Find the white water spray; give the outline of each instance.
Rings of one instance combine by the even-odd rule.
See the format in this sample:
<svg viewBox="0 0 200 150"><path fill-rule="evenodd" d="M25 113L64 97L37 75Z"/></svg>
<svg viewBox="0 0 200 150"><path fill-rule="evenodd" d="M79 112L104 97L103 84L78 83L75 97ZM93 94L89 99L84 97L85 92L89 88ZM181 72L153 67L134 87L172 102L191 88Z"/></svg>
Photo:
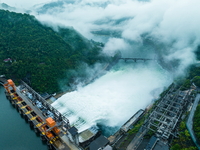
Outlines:
<svg viewBox="0 0 200 150"><path fill-rule="evenodd" d="M131 63L125 64L122 62L106 74L92 83L84 87L80 87L77 91L71 92L64 95L52 104L56 108L69 119L71 124L74 125L81 131L92 126L98 123L110 127L119 127L125 123L135 112L142 108L143 109L155 99L163 89L166 86L170 84L172 80L169 74L165 71L157 64L155 62L150 64L140 63Z"/></svg>

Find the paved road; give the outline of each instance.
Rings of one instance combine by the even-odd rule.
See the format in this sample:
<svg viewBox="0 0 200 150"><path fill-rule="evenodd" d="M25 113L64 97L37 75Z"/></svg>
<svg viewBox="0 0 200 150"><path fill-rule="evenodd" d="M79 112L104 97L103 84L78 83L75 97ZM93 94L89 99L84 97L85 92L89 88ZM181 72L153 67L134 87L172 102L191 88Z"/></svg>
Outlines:
<svg viewBox="0 0 200 150"><path fill-rule="evenodd" d="M196 108L200 99L200 94L197 94L197 95L195 99L194 103L190 112L186 125L192 138L192 139L199 150L200 150L200 147L197 142L196 138L194 134L193 127L193 119Z"/></svg>
<svg viewBox="0 0 200 150"><path fill-rule="evenodd" d="M146 128L143 132L138 132L132 141L131 141L126 150L133 150L137 149L138 145L139 146L143 139L143 137L146 133L147 132ZM141 131L141 127L142 128L141 126L140 131Z"/></svg>

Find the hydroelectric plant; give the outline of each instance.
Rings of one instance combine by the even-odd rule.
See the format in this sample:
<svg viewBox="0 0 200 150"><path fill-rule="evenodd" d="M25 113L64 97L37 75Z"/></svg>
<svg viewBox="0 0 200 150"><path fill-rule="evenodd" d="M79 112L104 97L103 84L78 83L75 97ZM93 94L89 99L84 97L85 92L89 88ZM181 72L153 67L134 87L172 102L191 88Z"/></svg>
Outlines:
<svg viewBox="0 0 200 150"><path fill-rule="evenodd" d="M169 82L166 81L165 76L163 78L163 69L158 67L152 67L150 63L145 66L144 63L132 64L133 63L128 64L122 60L122 61L106 74L92 83L75 91L68 93L60 98L51 105L46 100L23 81L17 88L13 81L1 78L1 81L6 90L6 97L25 119L29 122L31 127L40 135L42 140L46 141L49 149L63 150L68 149L76 150L77 149L96 149L99 145L94 144L98 141L104 141L101 147L110 148L108 139L102 135L108 136L113 134L129 119L128 126L130 126L129 123L133 119L130 119L139 109L144 108L162 91L163 85L167 86ZM126 63L126 67L122 69L121 64ZM100 134L98 128L103 132L103 135ZM141 70L141 66L145 68ZM153 87L151 83L155 83ZM150 87L146 85L151 85ZM142 80L140 80L142 76Z"/></svg>

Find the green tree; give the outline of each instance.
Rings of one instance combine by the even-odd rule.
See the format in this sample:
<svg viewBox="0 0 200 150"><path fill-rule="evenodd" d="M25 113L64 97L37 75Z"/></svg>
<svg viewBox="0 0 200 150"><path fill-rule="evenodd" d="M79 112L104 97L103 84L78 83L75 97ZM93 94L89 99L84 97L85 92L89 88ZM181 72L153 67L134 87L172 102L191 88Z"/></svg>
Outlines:
<svg viewBox="0 0 200 150"><path fill-rule="evenodd" d="M85 63L91 68L96 62L101 63L108 63L112 59L108 57L101 54L102 47L100 43L88 40L72 28L59 28L59 31L57 32L48 27L44 26L39 22L34 17L27 14L16 13L3 10L0 10L0 68L1 74L5 74L7 78L11 78L16 82L22 79L26 81L31 84L31 87L39 92L43 92L46 91L52 93L60 91L61 89L58 81L71 82L69 83L64 83L71 86L75 80L72 79L77 78L83 74L76 74L76 76L67 76L66 73L69 70L73 70L78 71L79 66ZM8 58L12 58L12 62L5 62L3 61Z"/></svg>
<svg viewBox="0 0 200 150"><path fill-rule="evenodd" d="M192 81L193 81L196 86L200 87L200 76L195 76Z"/></svg>

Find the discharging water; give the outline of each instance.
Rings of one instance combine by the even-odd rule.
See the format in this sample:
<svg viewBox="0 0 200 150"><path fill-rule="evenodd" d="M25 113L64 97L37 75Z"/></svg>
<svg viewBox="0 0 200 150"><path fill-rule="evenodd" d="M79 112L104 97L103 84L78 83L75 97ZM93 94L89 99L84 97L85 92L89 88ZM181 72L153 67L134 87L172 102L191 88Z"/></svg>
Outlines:
<svg viewBox="0 0 200 150"><path fill-rule="evenodd" d="M137 111L142 108L143 109L154 100L157 98L162 91L164 87L168 86L172 81L170 74L161 68L156 62L152 62L148 64L142 62L136 63L131 62L127 63L122 61L115 66L112 70L108 72L103 76L96 80L92 83L84 87L79 87L77 91L70 92L64 95L52 104L56 108L69 119L71 124L74 125L81 131L94 125L99 125L104 132L104 135L108 136L113 133L117 130Z"/></svg>

